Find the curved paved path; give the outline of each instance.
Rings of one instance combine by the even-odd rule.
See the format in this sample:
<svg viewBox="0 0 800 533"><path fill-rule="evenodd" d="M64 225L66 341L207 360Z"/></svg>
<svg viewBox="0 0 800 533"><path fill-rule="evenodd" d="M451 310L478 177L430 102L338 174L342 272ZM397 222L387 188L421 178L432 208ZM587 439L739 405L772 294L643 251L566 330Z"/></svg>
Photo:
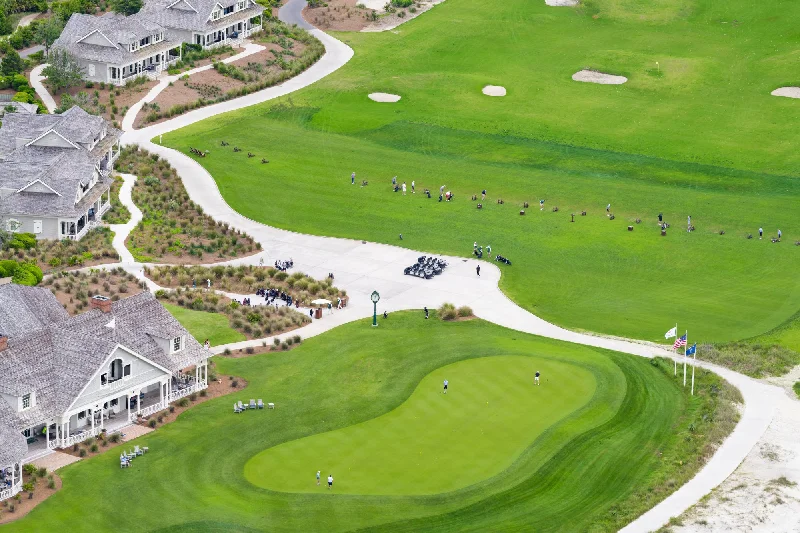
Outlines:
<svg viewBox="0 0 800 533"><path fill-rule="evenodd" d="M498 288L500 270L495 264L482 262L481 277L475 274L476 261L453 257L447 258L450 263L444 274L431 280L423 280L402 275L403 267L412 264L421 253L393 246L352 240L305 235L270 227L251 220L234 211L223 199L214 180L202 166L186 155L150 142L151 138L225 112L263 102L307 86L343 66L353 55L351 48L315 28L312 33L326 45L326 53L320 61L303 73L281 85L233 100L196 110L162 123L138 131L126 131L122 139L125 144L136 143L168 160L177 170L192 200L203 208L207 214L253 236L265 249L262 254L228 262L232 264L256 264L262 256L269 265L275 260L293 258L297 269L318 278L334 272L336 285L347 290L351 298L351 306L293 332L309 338L344 323L370 316L373 311L367 296L375 289L381 293L379 312L437 306L446 301L472 307L477 316L497 324L523 332L647 357L660 356L671 357L671 352L650 344L578 333L551 324L521 308L506 297ZM741 391L746 403L740 423L707 464L694 478L661 503L624 528L625 533L649 531L657 529L698 501L728 477L743 460L770 423L783 394L782 390L721 367L704 363L697 363L723 376ZM142 265L126 261L131 258L126 256L122 266L141 275ZM258 340L228 345L234 349L263 342ZM342 176L342 187L350 186L348 176ZM300 4L300 0L291 0L290 5Z"/></svg>
<svg viewBox="0 0 800 533"><path fill-rule="evenodd" d="M56 108L58 107L53 97L45 87L42 80L47 79L40 73L49 65L45 63L35 67L30 74L30 79L31 85L47 109L49 113L53 113Z"/></svg>

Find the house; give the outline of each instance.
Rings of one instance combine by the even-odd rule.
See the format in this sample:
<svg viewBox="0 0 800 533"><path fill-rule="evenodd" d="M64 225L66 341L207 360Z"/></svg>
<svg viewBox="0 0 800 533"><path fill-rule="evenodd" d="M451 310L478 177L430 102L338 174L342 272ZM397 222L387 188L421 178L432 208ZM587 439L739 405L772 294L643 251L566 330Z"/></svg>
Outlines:
<svg viewBox="0 0 800 533"><path fill-rule="evenodd" d="M90 300L91 310L70 317L48 289L9 284L0 287L0 396L0 470L16 480L22 464L57 448L65 448L106 431L115 431L133 422L140 416L147 416L167 408L169 403L206 388L208 383L208 360L212 355L148 292L114 302L98 295ZM0 489L0 498L13 496L15 480Z"/></svg>
<svg viewBox="0 0 800 533"><path fill-rule="evenodd" d="M67 239L78 240L100 221L101 217L110 207L111 170L120 150L119 138L122 132L112 127L101 117L93 116L76 106L60 115L35 115L19 113L9 113L4 116L0 130L0 222L7 231L34 233L38 239Z"/></svg>
<svg viewBox="0 0 800 533"><path fill-rule="evenodd" d="M253 0L146 0L139 14L166 28L170 34L177 41L199 45L206 49L227 44L235 44L262 28L262 20L264 8Z"/></svg>
<svg viewBox="0 0 800 533"><path fill-rule="evenodd" d="M84 79L92 81L123 85L129 80L143 75L155 80L169 64L180 59L181 42L169 38L165 28L139 13L129 16L112 13L96 16L75 13L70 18L60 36L53 44L53 48L68 51L80 64L84 70Z"/></svg>

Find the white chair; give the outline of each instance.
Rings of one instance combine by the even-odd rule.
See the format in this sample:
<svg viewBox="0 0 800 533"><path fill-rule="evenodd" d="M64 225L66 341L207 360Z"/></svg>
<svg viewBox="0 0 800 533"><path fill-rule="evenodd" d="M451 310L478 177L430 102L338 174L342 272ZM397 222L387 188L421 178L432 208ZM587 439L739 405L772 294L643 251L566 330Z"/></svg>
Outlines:
<svg viewBox="0 0 800 533"><path fill-rule="evenodd" d="M269 403L267 404L269 409L275 409L275 404L273 403Z"/></svg>

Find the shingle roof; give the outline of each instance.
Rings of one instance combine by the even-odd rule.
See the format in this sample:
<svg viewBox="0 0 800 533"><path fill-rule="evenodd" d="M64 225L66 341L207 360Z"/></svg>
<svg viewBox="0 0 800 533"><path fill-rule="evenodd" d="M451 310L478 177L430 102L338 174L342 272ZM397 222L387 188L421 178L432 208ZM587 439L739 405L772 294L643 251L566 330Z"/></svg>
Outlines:
<svg viewBox="0 0 800 533"><path fill-rule="evenodd" d="M226 27L234 22L259 16L263 13L264 7L251 0L247 0L248 4L245 9L221 18L216 21L210 21L210 16L218 3L224 8L234 6L238 0L184 0L180 2L173 0L146 0L140 14L167 28L204 32ZM178 9L185 4L195 9Z"/></svg>
<svg viewBox="0 0 800 533"><path fill-rule="evenodd" d="M85 213L90 205L109 189L112 179L101 176L86 196L76 205L75 198L79 186L85 186L91 181L97 161L107 152L110 144L117 142L121 132L111 127L101 117L93 116L76 106L60 115L33 115L9 114L4 118L0 136L0 189L5 189L8 194L0 194L0 214L7 216L30 215L77 217ZM25 145L50 131L54 131L75 145L68 148L49 146ZM20 191L38 179L55 193L43 192ZM89 147L106 130L106 137L89 151Z"/></svg>
<svg viewBox="0 0 800 533"><path fill-rule="evenodd" d="M21 461L27 452L27 445L26 440L21 433L11 428L0 426L0 468L5 468Z"/></svg>
<svg viewBox="0 0 800 533"><path fill-rule="evenodd" d="M111 13L99 17L76 13L71 16L60 36L53 44L53 48L60 48L79 58L122 66L153 55L179 46L180 42L170 39L169 32L148 17L138 14L127 16ZM164 31L164 41L145 46L134 52L130 52L129 45L142 39ZM103 46L79 41L94 31L100 31L114 46Z"/></svg>
<svg viewBox="0 0 800 533"><path fill-rule="evenodd" d="M4 401L0 401L0 426L5 425L21 430L64 413L80 394L85 386L118 344L173 372L194 365L212 356L148 291L112 304L110 314L94 309L79 315L52 322L41 328L9 336L7 349L0 353L0 392L17 396L36 391L36 406L21 413L13 412ZM166 353L157 339L147 332L152 326L172 336L186 335L185 348L178 353ZM28 297L33 293L26 289L17 294ZM115 325L114 329L106 326L113 318ZM40 320L45 323L51 318Z"/></svg>
<svg viewBox="0 0 800 533"><path fill-rule="evenodd" d="M6 113L37 114L38 112L38 105L21 102L10 102L0 102L0 118ZM9 107L13 107L15 111L5 111Z"/></svg>
<svg viewBox="0 0 800 533"><path fill-rule="evenodd" d="M9 337L16 337L67 319L69 315L63 307L53 296L49 289L38 287L31 287L11 283L0 286L0 333Z"/></svg>

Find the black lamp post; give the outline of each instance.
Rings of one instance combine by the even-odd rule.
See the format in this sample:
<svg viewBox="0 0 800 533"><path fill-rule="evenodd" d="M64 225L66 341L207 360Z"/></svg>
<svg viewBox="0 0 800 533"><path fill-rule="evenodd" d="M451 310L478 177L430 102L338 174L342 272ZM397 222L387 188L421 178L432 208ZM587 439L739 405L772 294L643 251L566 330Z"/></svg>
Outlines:
<svg viewBox="0 0 800 533"><path fill-rule="evenodd" d="M373 320L373 324L372 324L374 327L378 325L377 322L377 304L380 299L380 295L377 291L373 291L371 295L371 301L373 302L374 306Z"/></svg>

